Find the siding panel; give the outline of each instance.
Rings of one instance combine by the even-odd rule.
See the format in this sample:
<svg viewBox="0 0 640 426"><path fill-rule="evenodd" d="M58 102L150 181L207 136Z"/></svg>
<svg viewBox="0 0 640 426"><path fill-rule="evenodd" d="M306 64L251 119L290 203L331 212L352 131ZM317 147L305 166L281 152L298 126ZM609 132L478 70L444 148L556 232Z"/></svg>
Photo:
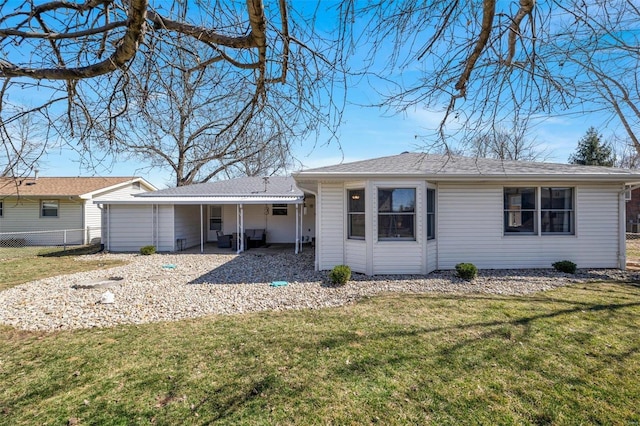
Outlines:
<svg viewBox="0 0 640 426"><path fill-rule="evenodd" d="M319 269L324 270L330 269L337 265L345 263L344 252L344 243L345 239L344 230L344 219L345 203L344 186L340 183L319 183L319 201L316 207L320 209L320 213L322 220L320 233L318 236L318 240L317 248L320 262Z"/></svg>
<svg viewBox="0 0 640 426"><path fill-rule="evenodd" d="M579 267L617 267L618 237L617 195L619 185L570 185L576 187L576 235L544 235L540 236L518 235L503 235L503 185L473 185L439 184L439 211L437 236L439 243L439 269L452 269L458 262L471 262L480 268L549 268L553 262L566 259L577 263Z"/></svg>

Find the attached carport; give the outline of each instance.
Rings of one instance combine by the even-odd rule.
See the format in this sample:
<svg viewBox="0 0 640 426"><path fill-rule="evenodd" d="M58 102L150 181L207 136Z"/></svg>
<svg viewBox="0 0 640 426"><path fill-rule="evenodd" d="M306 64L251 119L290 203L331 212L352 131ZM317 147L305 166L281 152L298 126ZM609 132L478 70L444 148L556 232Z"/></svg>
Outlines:
<svg viewBox="0 0 640 426"><path fill-rule="evenodd" d="M235 217L233 229L236 235L245 235L245 229L256 228L256 224L247 223L245 211L258 206L264 206L265 213L274 206L284 206L293 212L286 219L280 218L277 226L295 230L287 235L295 236L292 242L296 253L302 250L303 236L303 229L310 231L315 228L315 217L305 219L308 210L305 206L305 193L298 188L292 178L284 177L271 177L267 178L240 178L227 181L215 182L168 189L146 194L126 200L101 200L100 204L103 214L104 243L107 250L114 251L134 251L143 245L155 245L159 251L175 251L182 248L193 247L199 244L201 252L204 252L207 232L207 209L212 205L229 207L235 205ZM240 253L246 249L244 238L239 238L236 251Z"/></svg>

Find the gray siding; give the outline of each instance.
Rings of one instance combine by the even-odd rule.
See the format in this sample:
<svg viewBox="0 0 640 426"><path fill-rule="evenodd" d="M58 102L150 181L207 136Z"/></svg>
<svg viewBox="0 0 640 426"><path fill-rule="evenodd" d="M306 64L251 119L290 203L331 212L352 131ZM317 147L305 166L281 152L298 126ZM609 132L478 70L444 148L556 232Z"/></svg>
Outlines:
<svg viewBox="0 0 640 426"><path fill-rule="evenodd" d="M3 200L3 215L0 219L0 233L40 231L61 231L32 234L26 237L28 244L37 245L62 244L63 230L76 230L83 229L83 200L56 199L52 197L47 199L58 201L58 217L41 217L40 213L41 199L25 199L7 198ZM84 240L84 231L79 231L67 232L67 244L82 244Z"/></svg>
<svg viewBox="0 0 640 426"><path fill-rule="evenodd" d="M106 231L106 246L108 250L116 252L125 251L138 251L142 246L155 245L158 251L171 251L175 250L174 225L174 210L172 205L165 205L155 206L149 205L118 205L112 204L105 213Z"/></svg>
<svg viewBox="0 0 640 426"><path fill-rule="evenodd" d="M438 241L438 269L452 269L458 262L471 262L480 268L549 268L553 262L566 259L575 262L580 267L617 267L618 243L618 185L570 185L576 187L576 235L503 235L503 185L473 185L439 184L439 211L437 235Z"/></svg>
<svg viewBox="0 0 640 426"><path fill-rule="evenodd" d="M344 255L344 250L345 234L344 230L345 198L344 185L341 183L320 183L317 203L316 208L322 220L318 232L316 251L319 263L318 266L320 270L327 270L345 262Z"/></svg>
<svg viewBox="0 0 640 426"><path fill-rule="evenodd" d="M201 230L200 213L200 205L175 205L175 238L185 238L186 242L185 247L192 247L200 245L201 241L200 230ZM207 206L203 206L203 215L206 220ZM176 245L175 250L179 249Z"/></svg>

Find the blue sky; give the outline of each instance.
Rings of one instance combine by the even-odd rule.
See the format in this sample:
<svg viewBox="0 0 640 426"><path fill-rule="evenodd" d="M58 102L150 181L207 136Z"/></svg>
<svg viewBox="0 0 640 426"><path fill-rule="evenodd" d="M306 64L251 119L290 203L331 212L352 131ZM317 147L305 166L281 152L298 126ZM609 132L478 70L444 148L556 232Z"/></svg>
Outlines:
<svg viewBox="0 0 640 426"><path fill-rule="evenodd" d="M292 141L295 153L299 161L307 168L397 154L406 151L421 151L424 147L424 141L416 136L428 135L436 129L442 118L442 113L434 110L427 110L419 106L396 114L380 108L361 106L379 102L379 96L366 79L357 79L349 88L347 103L338 132L339 144L334 140L328 143L328 132L321 132L318 139L314 136L307 139ZM535 126L529 128L529 138L535 141L537 147L545 152L544 161L565 163L576 147L579 140L590 126L595 126L607 139L617 128L607 128L606 118L599 114L575 114L569 115L537 118ZM40 174L50 176L103 175L142 176L160 188L172 185L174 180L169 170L151 169L144 163L120 158L113 162L109 161L92 171L82 166L80 157L67 146L50 149L40 166ZM317 24L330 27L331 17L328 11L323 21ZM398 74L396 78L408 77L418 69L405 70L406 75ZM302 8L308 3L301 2ZM381 62L373 65L379 67Z"/></svg>
<svg viewBox="0 0 640 426"><path fill-rule="evenodd" d="M423 142L415 136L428 134L438 125L441 115L436 112L418 109L404 113L392 114L381 109L348 104L339 131L340 145L335 141L327 142L327 136L322 134L316 142L315 136L303 141L294 141L294 151L304 167L308 168L398 154L405 151L421 151ZM539 124L529 130L530 136L535 139L537 145L546 152L545 161L566 163L569 155L575 151L578 141L585 133L589 126L594 125L603 118L591 115L573 117L548 117L539 119ZM80 166L80 157L69 148L65 146L49 150L40 167L40 175L55 176L64 176L87 175L87 170ZM119 160L114 164L109 163L97 169L96 174L107 174L117 176L140 175L159 187L171 186L173 179L169 171L156 169L148 170L145 164L138 161L127 161ZM606 127L597 127L605 135L609 134Z"/></svg>

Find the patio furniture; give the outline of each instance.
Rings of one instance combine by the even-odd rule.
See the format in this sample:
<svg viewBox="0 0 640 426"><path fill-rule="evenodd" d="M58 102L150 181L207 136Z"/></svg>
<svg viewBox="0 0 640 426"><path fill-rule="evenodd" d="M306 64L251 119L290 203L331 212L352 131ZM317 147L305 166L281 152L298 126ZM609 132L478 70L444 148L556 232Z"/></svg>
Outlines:
<svg viewBox="0 0 640 426"><path fill-rule="evenodd" d="M266 234L265 229L246 229L245 232L246 240L246 244L247 248L254 248L266 245Z"/></svg>
<svg viewBox="0 0 640 426"><path fill-rule="evenodd" d="M227 234L225 234L221 231L217 231L217 244L218 248L231 248L232 246L231 240L232 236L233 235Z"/></svg>

